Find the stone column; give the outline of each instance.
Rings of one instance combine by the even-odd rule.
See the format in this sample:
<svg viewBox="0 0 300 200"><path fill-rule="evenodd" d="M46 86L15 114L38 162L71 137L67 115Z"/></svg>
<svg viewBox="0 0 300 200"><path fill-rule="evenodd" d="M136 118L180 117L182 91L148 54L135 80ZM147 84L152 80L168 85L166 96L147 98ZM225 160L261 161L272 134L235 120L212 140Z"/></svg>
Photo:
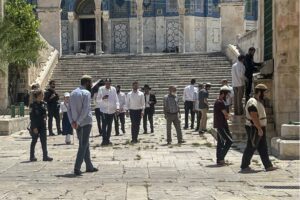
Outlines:
<svg viewBox="0 0 300 200"><path fill-rule="evenodd" d="M4 17L4 0L0 0L0 19Z"/></svg>
<svg viewBox="0 0 300 200"><path fill-rule="evenodd" d="M143 46L143 0L136 0L137 8L137 54L143 54L144 47Z"/></svg>
<svg viewBox="0 0 300 200"><path fill-rule="evenodd" d="M102 12L100 8L96 8L95 13L96 32L96 55L98 55L102 54L102 33L101 20Z"/></svg>
<svg viewBox="0 0 300 200"><path fill-rule="evenodd" d="M73 30L75 17L75 13L73 12L68 12L69 29L68 35L69 39L68 37L69 41L69 53L74 53L74 34Z"/></svg>
<svg viewBox="0 0 300 200"><path fill-rule="evenodd" d="M178 4L179 20L179 53L185 53L185 1L183 0L178 0Z"/></svg>
<svg viewBox="0 0 300 200"><path fill-rule="evenodd" d="M41 21L39 31L44 38L55 48L59 51L61 56L62 51L61 36L61 15L60 0L50 0L52 1L46 0L39 0L37 11L39 20Z"/></svg>
<svg viewBox="0 0 300 200"><path fill-rule="evenodd" d="M73 24L73 39L74 49L74 53L80 52L79 51L80 49L78 41L79 41L79 18L78 20L77 15L74 19Z"/></svg>

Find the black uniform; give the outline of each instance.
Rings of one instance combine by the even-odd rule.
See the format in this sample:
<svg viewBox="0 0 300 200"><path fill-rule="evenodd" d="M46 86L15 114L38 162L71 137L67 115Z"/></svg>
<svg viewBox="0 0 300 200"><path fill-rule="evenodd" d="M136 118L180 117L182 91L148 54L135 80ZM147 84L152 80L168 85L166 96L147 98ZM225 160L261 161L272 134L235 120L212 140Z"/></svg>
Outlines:
<svg viewBox="0 0 300 200"><path fill-rule="evenodd" d="M47 119L46 112L46 106L44 102L34 102L30 105L31 111L30 110L30 115L31 127L30 125L32 139L30 151L30 159L31 159L35 158L34 153L35 155L35 148L37 141L39 137L41 142L43 154L43 160L47 159L48 157L47 148L47 144L46 125L46 117ZM37 128L38 132L38 134L33 133L33 129L34 129Z"/></svg>
<svg viewBox="0 0 300 200"><path fill-rule="evenodd" d="M48 123L49 135L54 135L53 132L52 127L53 117L54 117L56 121L56 125L58 134L61 134L62 132L60 126L60 122L59 107L60 105L58 101L59 101L59 96L55 91L55 90L49 88L49 89L46 90L44 99L47 104L48 112ZM50 98L54 93L55 97L51 99Z"/></svg>

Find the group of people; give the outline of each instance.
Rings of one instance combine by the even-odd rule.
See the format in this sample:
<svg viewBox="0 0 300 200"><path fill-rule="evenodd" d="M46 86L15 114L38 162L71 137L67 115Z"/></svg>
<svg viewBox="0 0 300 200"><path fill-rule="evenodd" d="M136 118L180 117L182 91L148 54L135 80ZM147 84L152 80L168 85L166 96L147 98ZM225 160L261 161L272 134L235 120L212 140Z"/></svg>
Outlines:
<svg viewBox="0 0 300 200"><path fill-rule="evenodd" d="M137 143L140 130L140 124L143 117L143 123L144 133L147 133L147 121L150 121L150 132L154 134L153 117L157 101L155 95L150 92L151 90L148 84L143 87L143 91L139 91L139 84L137 80L132 83L132 90L126 95L121 90L120 84L115 87L111 85L112 81L108 78L103 81L98 81L93 88L92 77L86 75L81 78L81 85L70 93L64 93L64 102L58 103L59 97L55 90L55 81L50 81L50 87L45 91L45 97L43 91L38 88L34 88L32 92L32 100L30 116L31 122L30 132L32 136L30 152L30 161L36 161L34 153L35 146L39 137L42 143L43 157L44 162L54 160L48 156L47 147L46 122L48 109L48 121L49 135L54 135L52 129L52 119L55 118L57 127L58 134L66 134L66 143L70 144L70 137L76 129L79 145L74 170L74 175L81 175L81 165L85 160L87 172L94 172L99 170L93 166L90 158L89 141L93 121L91 109L92 99L96 104L95 112L99 133L102 137L102 146L111 145L110 139L112 130L112 124L115 120L115 130L116 135L121 135L119 131L119 121L121 124L121 131L125 135L125 116L130 117L131 123L131 131L132 143ZM247 101L245 108L241 105L241 101L244 85L239 86L243 81L249 83L250 74L246 72L248 62L244 62L247 57L252 58L252 68L255 64L253 61L254 52L250 49L251 55L241 56L238 57L238 62L234 64L232 68L233 88L229 86L227 80L222 80L222 85L218 97L213 105L214 117L213 127L217 129L217 149L216 153L217 161L217 165L222 166L226 165L225 158L233 142L227 121L229 120L232 103L234 103L234 112L237 116L245 110L247 119L246 130L248 137L247 146L243 155L241 167L242 171L249 171L250 160L257 149L267 171L275 170L269 158L266 137L266 127L267 123L265 109L262 102L267 88L264 84L260 84L255 87L254 96ZM206 133L207 115L210 106L208 101L211 84L207 83L197 85L195 79L191 79L191 84L184 88L183 97L185 114L184 129L188 129L189 113L191 113L191 124L190 128L194 129L195 114L197 117L197 123L196 130L201 134ZM181 127L181 116L176 86L170 86L168 94L164 96L163 103L163 110L166 121L167 144L172 144L172 139L171 128L173 123L176 129L178 144L184 143ZM63 113L63 130L60 129L60 117L59 112Z"/></svg>

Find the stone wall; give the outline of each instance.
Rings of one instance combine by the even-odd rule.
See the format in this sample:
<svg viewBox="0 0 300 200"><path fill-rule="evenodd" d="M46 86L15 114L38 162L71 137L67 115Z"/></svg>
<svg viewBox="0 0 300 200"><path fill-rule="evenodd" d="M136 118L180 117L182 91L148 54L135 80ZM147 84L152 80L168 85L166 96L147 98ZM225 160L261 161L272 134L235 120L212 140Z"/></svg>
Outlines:
<svg viewBox="0 0 300 200"><path fill-rule="evenodd" d="M38 6L37 11L39 20L41 21L41 25L40 26L39 31L41 34L47 41L51 45L61 53L62 52L61 37L61 17L60 0L50 0L52 1L46 0L39 0L38 2Z"/></svg>
<svg viewBox="0 0 300 200"><path fill-rule="evenodd" d="M259 48L258 33L257 29L250 31L238 36L237 40L237 44L240 49L241 51L242 49L242 53L246 54L248 51L249 47L254 47L256 48L256 52L254 56L254 60L257 62L261 61L260 60L261 49Z"/></svg>
<svg viewBox="0 0 300 200"><path fill-rule="evenodd" d="M209 52L217 52L221 51L222 40L221 27L221 19L219 18L211 18L209 17L205 19L207 20L206 27L206 33L207 31L206 38L206 51Z"/></svg>
<svg viewBox="0 0 300 200"><path fill-rule="evenodd" d="M231 44L235 44L237 43L236 39L237 40L236 36L245 32L244 25L244 3L242 2L234 2L230 3L222 3L221 6L221 17L222 23L221 21L222 33L222 49L225 50L228 45Z"/></svg>
<svg viewBox="0 0 300 200"><path fill-rule="evenodd" d="M274 70L274 101L276 129L279 133L282 124L286 124L290 121L300 121L299 114L300 107L299 103L300 97L299 88L300 84L299 53L299 0L273 0L274 18L274 34L273 46L275 63Z"/></svg>

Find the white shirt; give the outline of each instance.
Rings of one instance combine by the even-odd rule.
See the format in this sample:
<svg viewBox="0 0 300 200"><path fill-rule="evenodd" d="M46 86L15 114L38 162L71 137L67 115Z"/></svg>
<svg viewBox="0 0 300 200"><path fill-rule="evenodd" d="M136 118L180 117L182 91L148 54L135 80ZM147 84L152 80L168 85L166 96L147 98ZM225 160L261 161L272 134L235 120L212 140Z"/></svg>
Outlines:
<svg viewBox="0 0 300 200"><path fill-rule="evenodd" d="M125 93L121 92L118 94L117 95L119 100L120 110L121 113L126 112L127 109L126 104L126 97Z"/></svg>
<svg viewBox="0 0 300 200"><path fill-rule="evenodd" d="M144 94L145 96L145 107L148 108L150 107L149 100L150 102L150 94Z"/></svg>
<svg viewBox="0 0 300 200"><path fill-rule="evenodd" d="M195 92L194 93L194 108L196 111L200 111L199 106L198 92L199 91Z"/></svg>
<svg viewBox="0 0 300 200"><path fill-rule="evenodd" d="M67 106L69 105L64 103L66 102L61 102L60 105L60 113L63 113L68 111L68 110Z"/></svg>
<svg viewBox="0 0 300 200"><path fill-rule="evenodd" d="M129 111L130 110L142 110L140 109L144 110L145 108L145 100L144 93L143 93L139 91L135 92L132 91L127 94L127 101L126 105Z"/></svg>
<svg viewBox="0 0 300 200"><path fill-rule="evenodd" d="M106 89L106 88L107 87L103 86L99 88L97 98L97 103L99 103L100 109L100 111L106 114L114 114L119 107L119 101L116 90L115 88L111 86L110 89ZM107 99L103 99L104 95L105 96L108 95L108 97Z"/></svg>
<svg viewBox="0 0 300 200"><path fill-rule="evenodd" d="M246 125L251 126L251 121L250 123L251 118L250 114L248 110L249 107L254 106L255 106L257 110L260 123L261 126L266 127L267 125L267 118L264 106L262 103L254 98L250 98L247 103L245 108L246 112Z"/></svg>
<svg viewBox="0 0 300 200"><path fill-rule="evenodd" d="M237 61L234 65L233 63L232 70L232 83L233 87L240 87L245 85L245 67L243 63L239 61Z"/></svg>
<svg viewBox="0 0 300 200"><path fill-rule="evenodd" d="M197 87L194 87L194 85L189 85L185 87L184 90L183 97L183 101L194 101L194 92L197 92L198 91Z"/></svg>
<svg viewBox="0 0 300 200"><path fill-rule="evenodd" d="M226 106L229 106L233 104L234 91L232 87L228 85L225 85L229 88L230 92L226 98L226 101L224 102Z"/></svg>

